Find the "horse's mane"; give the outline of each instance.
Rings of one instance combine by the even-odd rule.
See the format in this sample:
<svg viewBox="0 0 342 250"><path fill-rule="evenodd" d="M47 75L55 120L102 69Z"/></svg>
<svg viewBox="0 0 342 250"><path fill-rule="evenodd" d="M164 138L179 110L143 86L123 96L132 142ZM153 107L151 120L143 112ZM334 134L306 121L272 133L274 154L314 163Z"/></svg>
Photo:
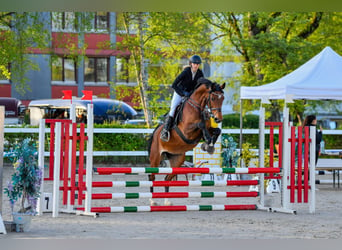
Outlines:
<svg viewBox="0 0 342 250"><path fill-rule="evenodd" d="M210 87L212 83L209 79L202 77L198 79L197 82L196 86L195 86L194 90L198 89L202 84L205 84L208 89Z"/></svg>
<svg viewBox="0 0 342 250"><path fill-rule="evenodd" d="M194 89L195 89L195 91L201 86L204 84L206 85L206 89L207 88L211 87L213 91L218 91L223 92L221 88L220 89L220 85L215 82L213 82L206 78L202 77L197 80L197 83Z"/></svg>

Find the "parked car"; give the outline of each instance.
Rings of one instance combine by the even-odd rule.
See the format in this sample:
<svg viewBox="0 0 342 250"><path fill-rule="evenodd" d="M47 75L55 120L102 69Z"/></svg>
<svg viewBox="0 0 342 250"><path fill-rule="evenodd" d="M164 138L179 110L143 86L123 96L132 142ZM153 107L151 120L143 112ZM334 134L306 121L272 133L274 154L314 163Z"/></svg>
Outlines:
<svg viewBox="0 0 342 250"><path fill-rule="evenodd" d="M101 98L96 98L92 100L94 107L94 123L101 124L105 122L111 122L116 121L123 122L128 119L134 119L137 113L131 106L124 102L117 100ZM45 118L53 118L68 119L70 115L71 100L55 99L46 99L42 100L37 100L31 101L29 105L30 115L30 125L38 125L40 119ZM83 100L76 98L72 99L72 103L76 104L76 116L78 122L86 122L87 110L87 104L91 104L91 100Z"/></svg>
<svg viewBox="0 0 342 250"><path fill-rule="evenodd" d="M7 97L0 97L0 106L4 106L5 108L5 124L22 124L26 107L22 103L19 99Z"/></svg>

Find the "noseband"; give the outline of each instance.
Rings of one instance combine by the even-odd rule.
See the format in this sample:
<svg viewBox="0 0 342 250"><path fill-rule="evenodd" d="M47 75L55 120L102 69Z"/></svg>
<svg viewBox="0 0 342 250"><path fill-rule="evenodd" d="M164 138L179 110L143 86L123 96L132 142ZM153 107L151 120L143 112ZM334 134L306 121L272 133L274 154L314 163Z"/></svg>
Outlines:
<svg viewBox="0 0 342 250"><path fill-rule="evenodd" d="M223 93L221 93L219 94L212 91L210 91L209 94L209 98L207 99L207 103L206 107L210 116L210 117L214 118L213 110L214 111L221 112L222 109L220 108L212 108L211 105L211 95L213 95L217 96L218 99L221 99L223 97Z"/></svg>

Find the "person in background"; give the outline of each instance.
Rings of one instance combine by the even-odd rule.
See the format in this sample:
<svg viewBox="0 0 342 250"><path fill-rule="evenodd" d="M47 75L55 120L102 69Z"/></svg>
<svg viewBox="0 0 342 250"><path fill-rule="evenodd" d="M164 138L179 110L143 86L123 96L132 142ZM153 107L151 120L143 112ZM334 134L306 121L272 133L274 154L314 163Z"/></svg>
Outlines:
<svg viewBox="0 0 342 250"><path fill-rule="evenodd" d="M320 150L320 145L323 137L322 130L323 130L321 125L319 130L316 129L316 144L315 161L316 166L317 164L318 158ZM303 128L306 126L317 126L317 120L315 115L307 115L305 119L303 124Z"/></svg>
<svg viewBox="0 0 342 250"><path fill-rule="evenodd" d="M174 92L169 113L165 121L165 123L160 135L161 140L168 142L170 138L170 134L169 132L172 126L174 118L175 111L177 107L180 103L183 97L190 97L194 89L197 84L197 80L202 77L204 77L202 70L198 68L202 62L201 57L197 55L193 55L189 60L189 66L186 66L180 74L176 78L172 85Z"/></svg>

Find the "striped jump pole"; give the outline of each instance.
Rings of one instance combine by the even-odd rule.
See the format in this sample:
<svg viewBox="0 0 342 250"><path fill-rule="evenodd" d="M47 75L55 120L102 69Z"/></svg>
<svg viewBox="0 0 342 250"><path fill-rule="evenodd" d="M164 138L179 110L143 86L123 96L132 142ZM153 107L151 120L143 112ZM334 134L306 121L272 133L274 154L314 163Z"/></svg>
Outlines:
<svg viewBox="0 0 342 250"><path fill-rule="evenodd" d="M113 207L92 207L90 212L97 213L113 213L120 212L118 213L127 212L154 212L189 211L215 211L238 210L256 210L257 206L253 204L247 204L245 205L188 205L166 206L135 206ZM83 210L83 208L78 208L79 210Z"/></svg>
<svg viewBox="0 0 342 250"><path fill-rule="evenodd" d="M102 175L106 175L122 173L129 174L140 174L144 173L155 174L209 174L221 174L225 173L230 174L247 174L270 173L279 173L281 169L277 168L153 168L149 167L145 168L118 168L97 168L98 174Z"/></svg>
<svg viewBox="0 0 342 250"><path fill-rule="evenodd" d="M256 185L260 184L258 180L230 180L226 181L113 181L95 182L91 183L93 188L98 187L165 187L170 186L168 187L183 186L195 187L206 186L240 186L244 185L245 186Z"/></svg>
<svg viewBox="0 0 342 250"><path fill-rule="evenodd" d="M257 197L259 194L259 192L251 191L253 192L171 192L149 193L151 192L143 193L98 193L92 194L92 199L129 199L150 198L224 198L235 197L233 198L242 197Z"/></svg>

